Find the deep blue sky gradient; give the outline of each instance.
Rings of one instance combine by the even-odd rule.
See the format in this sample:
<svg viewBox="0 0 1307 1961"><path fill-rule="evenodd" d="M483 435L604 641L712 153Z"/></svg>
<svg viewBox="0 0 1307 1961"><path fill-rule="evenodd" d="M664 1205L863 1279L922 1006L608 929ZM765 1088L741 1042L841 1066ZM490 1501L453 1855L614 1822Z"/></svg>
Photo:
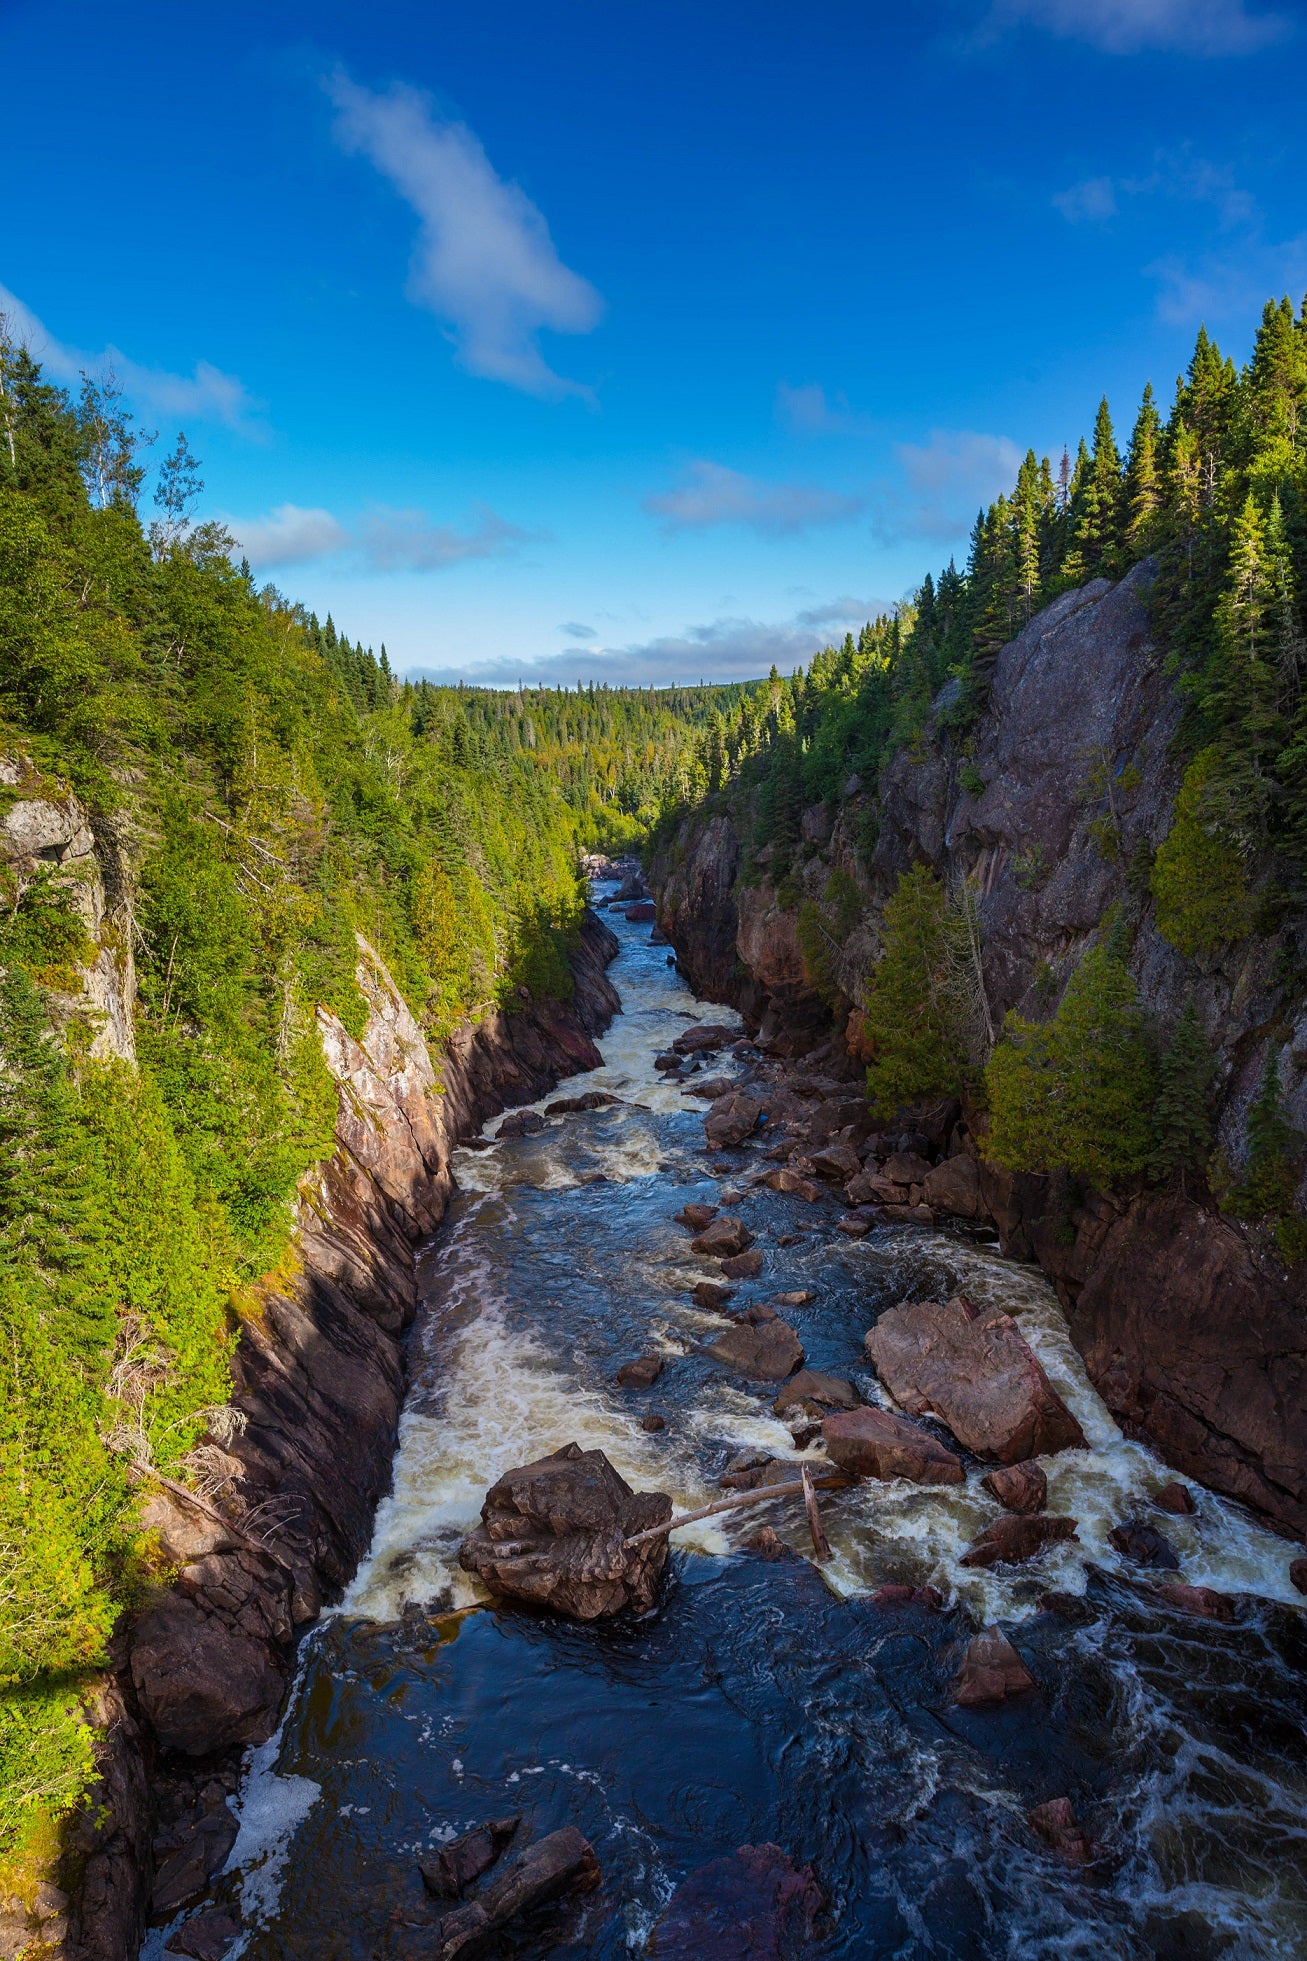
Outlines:
<svg viewBox="0 0 1307 1961"><path fill-rule="evenodd" d="M5 202L0 222L0 282L44 325L33 351L120 349L131 363L190 376L199 360L238 380L257 407L228 424L198 401L170 414L146 383L141 420L171 436L180 418L205 466L207 511L250 533L279 506L332 514L334 549L259 569L409 670L696 680L785 666L964 547L976 503L1002 486L1014 445L1057 453L1086 429L1105 389L1124 437L1146 378L1166 403L1201 318L1242 360L1266 295L1307 288L1307 29L1301 5L1245 0L1000 0L901 6L722 0L501 0L493 7L233 0L221 11L64 0L0 4ZM603 298L593 330L539 335L549 367L592 393L544 399L460 365L445 322L405 293L418 218L369 159L341 148L322 78L340 70L369 92L401 82L430 95L434 117L467 124L500 178L517 183L545 218L559 259ZM403 563L423 523L485 551L420 571ZM689 485L702 493L681 513L702 520L738 508L746 521L680 523L649 504Z"/></svg>

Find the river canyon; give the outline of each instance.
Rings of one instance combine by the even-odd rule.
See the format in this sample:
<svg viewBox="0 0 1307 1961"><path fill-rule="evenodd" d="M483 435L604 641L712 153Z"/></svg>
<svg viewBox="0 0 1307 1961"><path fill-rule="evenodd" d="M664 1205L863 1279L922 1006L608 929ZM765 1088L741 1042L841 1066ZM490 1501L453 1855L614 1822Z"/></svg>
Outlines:
<svg viewBox="0 0 1307 1961"><path fill-rule="evenodd" d="M610 971L622 1008L601 1041L603 1062L563 1087L621 1099L492 1144L498 1118L451 1159L456 1188L444 1221L422 1247L398 1452L367 1555L341 1601L306 1632L281 1727L249 1753L237 1798L238 1836L201 1912L226 1911L242 1928L228 1959L415 1957L436 1951L418 1860L480 1822L520 1811L530 1838L574 1824L596 1849L603 1880L595 1892L522 1921L498 1951L519 1961L664 1953L659 1919L685 1878L743 1845L774 1845L815 1876L826 1906L814 1952L831 1957L1112 1957L1114 1961L1288 1960L1307 1948L1307 1634L1284 1543L1233 1501L1195 1487L1195 1515L1171 1518L1151 1503L1173 1475L1144 1444L1126 1439L1088 1379L1051 1286L1036 1269L1004 1258L986 1229L896 1224L845 1237L833 1192L812 1201L756 1183L767 1126L738 1150L706 1154L701 1105L653 1062L692 1021L735 1017L694 998L646 926L609 913L622 947ZM727 1323L695 1302L692 1286L717 1271L692 1251L680 1208L727 1201L764 1255L733 1305L809 1294L787 1313L811 1367L849 1376L869 1404L888 1402L862 1347L876 1316L901 1301L966 1296L1009 1311L1084 1433L1085 1445L1045 1459L1050 1511L1077 1519L1077 1535L1023 1568L963 1568L961 1554L998 1512L973 1458L956 1488L866 1481L822 1499L832 1559L815 1564L800 1505L781 1499L678 1531L658 1608L644 1619L582 1626L495 1604L458 1564L458 1547L498 1475L571 1442L602 1450L635 1489L668 1491L678 1513L718 1498L725 1469L748 1453L821 1464L821 1442L799 1446L772 1406L776 1386L751 1383L705 1353ZM1184 1581L1230 1597L1229 1620L1198 1619L1161 1602L1108 1536L1135 1516L1164 1528ZM1037 1683L999 1708L959 1708L951 1691L969 1637L1000 1623ZM1028 1825L1032 1808L1068 1798L1092 1845L1087 1863L1068 1864ZM664 1363L651 1388L619 1388L618 1367L644 1353ZM161 1961L196 1907L147 1935L141 1961ZM735 1075L751 1064L727 1053L712 1068ZM782 1544L756 1550L764 1520Z"/></svg>

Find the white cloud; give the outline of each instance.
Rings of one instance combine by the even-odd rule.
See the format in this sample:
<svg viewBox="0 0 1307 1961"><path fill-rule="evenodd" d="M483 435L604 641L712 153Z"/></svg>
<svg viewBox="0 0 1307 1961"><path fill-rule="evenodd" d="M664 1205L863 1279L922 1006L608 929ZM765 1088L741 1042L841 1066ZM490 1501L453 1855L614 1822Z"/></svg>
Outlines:
<svg viewBox="0 0 1307 1961"><path fill-rule="evenodd" d="M1012 487L1022 454L1009 438L967 430L954 431L935 429L925 445L899 444L894 448L904 483L882 485L873 526L882 543L918 537L946 541L966 535L978 508Z"/></svg>
<svg viewBox="0 0 1307 1961"><path fill-rule="evenodd" d="M589 643L595 641L598 637L596 629L588 624L573 622L559 624L557 631L573 642Z"/></svg>
<svg viewBox="0 0 1307 1961"><path fill-rule="evenodd" d="M1070 222L1104 222L1117 214L1118 208L1113 180L1105 175L1084 180L1053 196L1052 202Z"/></svg>
<svg viewBox="0 0 1307 1961"><path fill-rule="evenodd" d="M519 544L541 536L517 528L487 508L478 509L464 530L434 522L420 510L373 506L351 529L328 510L283 504L264 517L226 522L251 564L264 571L339 556L353 570L372 572L435 571L463 561L510 554Z"/></svg>
<svg viewBox="0 0 1307 1961"><path fill-rule="evenodd" d="M364 154L418 214L421 223L410 269L408 296L447 322L460 364L468 371L546 398L590 394L584 387L553 372L540 353L536 337L543 328L573 334L590 332L601 316L602 300L590 283L561 263L542 213L517 185L499 178L476 135L462 123L438 119L426 97L398 83L384 94L371 93L338 70L325 84L337 110L336 139L348 152Z"/></svg>
<svg viewBox="0 0 1307 1961"><path fill-rule="evenodd" d="M1102 176L1086 179L1053 196L1052 203L1072 222L1101 222L1117 214L1121 199L1160 197L1212 207L1222 231L1253 230L1261 223L1261 211L1254 196L1239 186L1231 169L1196 156L1187 146L1173 151L1158 151L1152 170L1142 175L1117 178Z"/></svg>
<svg viewBox="0 0 1307 1961"><path fill-rule="evenodd" d="M995 0L979 31L981 40L991 40L1013 25L1032 25L1060 37L1081 41L1110 54L1162 51L1209 57L1253 53L1285 39L1293 30L1292 22L1281 13L1251 13L1241 0Z"/></svg>
<svg viewBox="0 0 1307 1961"><path fill-rule="evenodd" d="M1249 319L1257 316L1268 295L1299 294L1307 284L1307 235L1306 231L1295 238L1277 243L1251 241L1239 251L1205 253L1192 262L1176 254L1164 255L1144 268L1145 273L1158 282L1157 310L1159 318L1171 325L1192 329L1201 323L1245 327Z"/></svg>
<svg viewBox="0 0 1307 1961"><path fill-rule="evenodd" d="M808 485L764 482L706 460L691 463L684 482L675 489L646 499L645 509L664 520L666 529L676 530L738 524L772 536L797 533L805 528L849 518L862 508L864 500Z"/></svg>
<svg viewBox="0 0 1307 1961"><path fill-rule="evenodd" d="M237 378L200 359L190 377L138 364L111 343L99 353L84 352L58 340L29 307L5 287L0 285L0 309L11 337L24 346L54 380L75 388L84 372L99 380L111 369L136 412L175 422L217 422L248 436L262 433L252 419L258 407Z"/></svg>
<svg viewBox="0 0 1307 1961"><path fill-rule="evenodd" d="M807 384L796 387L782 381L777 388L776 415L781 423L800 435L856 434L868 432L872 426L870 419L851 410L846 397L840 392L831 400L820 384Z"/></svg>

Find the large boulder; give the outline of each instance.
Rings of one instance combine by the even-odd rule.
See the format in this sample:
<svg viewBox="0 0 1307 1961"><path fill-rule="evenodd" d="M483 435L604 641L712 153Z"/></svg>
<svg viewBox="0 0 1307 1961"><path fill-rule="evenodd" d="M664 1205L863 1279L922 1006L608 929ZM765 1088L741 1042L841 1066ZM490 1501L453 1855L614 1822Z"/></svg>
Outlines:
<svg viewBox="0 0 1307 1961"><path fill-rule="evenodd" d="M738 1031L719 1024L695 1024L678 1035L672 1043L673 1049L680 1054L687 1055L718 1050L734 1042Z"/></svg>
<svg viewBox="0 0 1307 1961"><path fill-rule="evenodd" d="M704 1119L705 1134L709 1144L720 1149L731 1148L743 1142L757 1126L763 1114L763 1105L757 1098L742 1092L734 1092L720 1098L711 1105Z"/></svg>
<svg viewBox="0 0 1307 1961"><path fill-rule="evenodd" d="M498 1932L526 1911L568 1894L590 1892L600 1884L601 1874L594 1851L578 1829L568 1826L537 1841L516 1856L477 1898L443 1917L435 1934L432 1952L436 1961L470 1961L471 1956L484 1954Z"/></svg>
<svg viewBox="0 0 1307 1961"><path fill-rule="evenodd" d="M865 1407L824 1418L822 1431L829 1457L841 1469L853 1475L888 1480L902 1478L919 1484L958 1485L965 1481L962 1461L924 1429L899 1416L878 1408Z"/></svg>
<svg viewBox="0 0 1307 1961"><path fill-rule="evenodd" d="M730 1328L709 1346L708 1353L715 1359L751 1379L778 1382L788 1379L805 1362L804 1350L794 1330L778 1316L752 1324L746 1321Z"/></svg>
<svg viewBox="0 0 1307 1961"><path fill-rule="evenodd" d="M981 1309L959 1296L943 1304L933 1302L905 1303L883 1314L866 1338L866 1352L895 1399L908 1413L939 1415L968 1450L1010 1464L1085 1443L1080 1426L1050 1384L1043 1369L1011 1317L998 1308Z"/></svg>
<svg viewBox="0 0 1307 1961"><path fill-rule="evenodd" d="M571 1618L589 1621L631 1608L641 1613L651 1609L667 1555L666 1535L627 1548L624 1539L671 1518L672 1500L663 1492L634 1493L600 1450L584 1451L573 1442L552 1455L506 1473L488 1492L482 1508L482 1523L461 1542L459 1563L499 1596L547 1608Z"/></svg>
<svg viewBox="0 0 1307 1961"><path fill-rule="evenodd" d="M821 1932L826 1901L809 1867L798 1868L778 1846L745 1846L704 1866L681 1883L656 1926L644 1951L654 1961L797 1961Z"/></svg>
<svg viewBox="0 0 1307 1961"><path fill-rule="evenodd" d="M514 1814L473 1828L438 1848L435 1853L418 1861L420 1872L428 1892L439 1898L455 1899L495 1864L516 1833L521 1820L521 1814Z"/></svg>
<svg viewBox="0 0 1307 1961"><path fill-rule="evenodd" d="M807 1403L838 1410L851 1410L857 1408L861 1400L854 1385L846 1379L823 1372L804 1368L790 1379L774 1400L773 1409L778 1416L783 1416L787 1409Z"/></svg>
<svg viewBox="0 0 1307 1961"><path fill-rule="evenodd" d="M1063 1516L1009 1514L1001 1518L981 1533L961 1559L960 1564L967 1567L991 1567L998 1564L1018 1564L1034 1558L1049 1545L1076 1537L1077 1523L1076 1519Z"/></svg>
<svg viewBox="0 0 1307 1961"><path fill-rule="evenodd" d="M725 1258L740 1254L752 1244L753 1236L740 1218L728 1215L714 1220L691 1241L691 1249L695 1252L709 1257Z"/></svg>
<svg viewBox="0 0 1307 1961"><path fill-rule="evenodd" d="M727 1279L737 1281L757 1278L762 1271L763 1263L763 1256L760 1250L755 1247L721 1261L721 1272Z"/></svg>
<svg viewBox="0 0 1307 1961"><path fill-rule="evenodd" d="M131 1651L131 1672L139 1704L163 1749L185 1756L208 1756L218 1751L264 1741L274 1728L284 1682L268 1643L212 1614L178 1590L138 1621Z"/></svg>
<svg viewBox="0 0 1307 1961"><path fill-rule="evenodd" d="M1003 1467L985 1476L980 1482L1008 1512L1030 1514L1041 1512L1047 1501L1047 1478L1041 1466L1032 1460Z"/></svg>
<svg viewBox="0 0 1307 1961"><path fill-rule="evenodd" d="M953 1690L955 1703L963 1707L981 1707L1000 1703L1012 1697L1036 1690L1037 1684L1018 1653L997 1627L992 1626L979 1632L968 1644Z"/></svg>
<svg viewBox="0 0 1307 1961"><path fill-rule="evenodd" d="M821 1195L820 1188L811 1180L793 1168L780 1168L766 1174L761 1182L773 1191L799 1197L808 1203L814 1203Z"/></svg>
<svg viewBox="0 0 1307 1961"><path fill-rule="evenodd" d="M860 1174L861 1162L856 1151L850 1144L843 1142L834 1142L812 1152L811 1161L814 1169L820 1177L844 1183Z"/></svg>
<svg viewBox="0 0 1307 1961"><path fill-rule="evenodd" d="M922 1182L922 1200L936 1211L973 1220L985 1219L989 1216L981 1191L979 1171L974 1159L964 1154L959 1154L932 1168Z"/></svg>

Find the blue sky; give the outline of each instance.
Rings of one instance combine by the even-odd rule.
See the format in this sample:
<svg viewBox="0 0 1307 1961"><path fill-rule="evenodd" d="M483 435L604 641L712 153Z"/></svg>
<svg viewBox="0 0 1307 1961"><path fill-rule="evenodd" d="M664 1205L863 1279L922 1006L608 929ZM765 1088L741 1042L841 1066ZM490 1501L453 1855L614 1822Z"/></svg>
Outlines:
<svg viewBox="0 0 1307 1961"><path fill-rule="evenodd" d="M1307 289L1307 22L1301 0L930 0L916 6L767 0L500 0L492 6L232 0L220 11L96 0L0 0L5 205L0 220L0 305L60 380L111 357L160 453L180 424L205 465L205 514L225 519L261 573L411 671L488 680L699 680L786 670L964 548L975 506L1009 483L1020 451L1074 445L1106 389L1124 437L1147 378L1166 402L1201 319L1242 360L1266 295Z"/></svg>

